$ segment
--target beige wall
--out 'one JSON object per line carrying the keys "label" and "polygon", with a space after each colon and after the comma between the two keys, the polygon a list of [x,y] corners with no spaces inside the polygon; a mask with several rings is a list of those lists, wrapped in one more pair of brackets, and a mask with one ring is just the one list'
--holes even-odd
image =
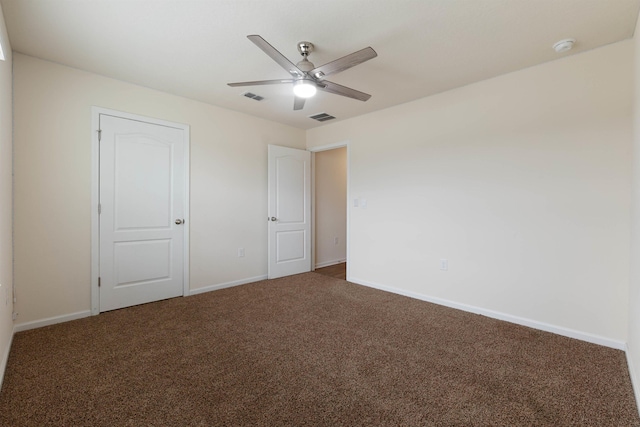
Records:
{"label": "beige wall", "polygon": [[635,31],[633,43],[634,47],[634,74],[635,78],[633,120],[634,125],[633,144],[633,174],[632,199],[633,207],[632,211],[631,274],[629,297],[629,322],[627,358],[639,408],[640,408],[640,76],[640,18]]}
{"label": "beige wall", "polygon": [[[354,208],[350,212],[349,259],[351,280],[445,302],[570,333],[622,347],[627,340],[630,225],[632,63],[633,42],[627,41],[537,66],[396,107],[307,131],[307,147],[350,141],[350,195],[368,199],[368,209]],[[439,259],[448,259],[449,271],[439,271]]]}
{"label": "beige wall", "polygon": [[[321,267],[345,261],[346,257],[347,183],[347,149],[344,147],[315,153],[315,267]],[[334,243],[337,237],[338,243]]]}
{"label": "beige wall", "polygon": [[13,329],[12,312],[13,308],[12,297],[12,283],[13,279],[12,262],[13,258],[12,251],[12,55],[3,15],[0,7],[0,39],[6,60],[0,62],[0,386],[7,360]]}
{"label": "beige wall", "polygon": [[[91,145],[91,106],[98,106],[190,125],[191,139],[190,273],[192,290],[267,275],[266,188],[267,144],[276,144],[304,149],[305,135],[304,131],[179,97],[137,86],[22,55],[14,56],[15,78],[15,275],[17,298],[18,324],[85,312],[90,309]],[[237,247],[245,247],[246,257],[237,258]]]}

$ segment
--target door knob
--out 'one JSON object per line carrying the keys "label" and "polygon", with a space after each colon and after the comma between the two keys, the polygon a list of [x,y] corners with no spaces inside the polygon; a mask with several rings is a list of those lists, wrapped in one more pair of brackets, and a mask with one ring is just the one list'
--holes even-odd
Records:
{"label": "door knob", "polygon": [[278,219],[276,217],[272,217],[270,218],[272,222],[273,220],[274,222]]}
{"label": "door knob", "polygon": [[175,224],[179,225],[185,222],[183,219],[176,219],[175,222]]}

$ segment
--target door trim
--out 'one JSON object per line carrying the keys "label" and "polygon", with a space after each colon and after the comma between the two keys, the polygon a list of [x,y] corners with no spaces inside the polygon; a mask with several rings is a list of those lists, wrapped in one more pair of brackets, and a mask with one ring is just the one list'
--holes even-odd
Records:
{"label": "door trim", "polygon": [[311,245],[312,267],[311,271],[315,271],[316,267],[315,252],[316,214],[315,198],[316,194],[315,167],[315,153],[325,151],[346,147],[347,163],[347,176],[346,183],[347,187],[346,192],[347,196],[346,207],[346,264],[347,262],[346,277],[350,281],[350,217],[351,213],[350,178],[350,140],[340,142],[306,149],[311,152],[311,196],[312,200],[311,207]]}
{"label": "door trim", "polygon": [[92,120],[91,131],[92,152],[91,157],[91,285],[91,314],[96,316],[100,312],[98,280],[100,263],[99,242],[99,218],[98,214],[99,192],[99,150],[98,139],[99,119],[100,115],[108,115],[121,118],[180,129],[184,132],[185,140],[185,158],[184,162],[185,182],[184,215],[185,219],[184,230],[183,267],[183,296],[189,295],[190,286],[189,279],[189,247],[190,225],[189,203],[190,173],[190,129],[189,125],[162,120],[100,107],[92,106],[91,111]]}

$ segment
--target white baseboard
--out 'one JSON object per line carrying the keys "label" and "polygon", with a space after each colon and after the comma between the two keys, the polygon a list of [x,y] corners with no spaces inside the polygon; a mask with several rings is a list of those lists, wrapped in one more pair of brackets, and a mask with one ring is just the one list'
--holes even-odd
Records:
{"label": "white baseboard", "polygon": [[346,262],[346,259],[339,259],[341,260],[328,261],[320,263],[318,263],[315,265],[315,269],[326,267]]}
{"label": "white baseboard", "polygon": [[[52,317],[34,321],[17,324],[14,327],[14,333],[42,327],[78,319],[91,316],[91,311],[89,310],[73,313],[70,314]],[[245,284],[267,279],[267,275],[263,275],[220,284],[191,290],[188,295],[193,295]]]}
{"label": "white baseboard", "polygon": [[14,329],[11,335],[10,339],[0,362],[0,390],[2,387],[3,381],[7,366],[9,356],[12,345],[13,337],[15,333],[15,326]]}
{"label": "white baseboard", "polygon": [[628,345],[625,350],[628,368],[635,397],[638,410],[640,415],[640,380],[637,376],[638,371],[634,368],[633,358],[631,357],[629,347],[628,349]]}
{"label": "white baseboard", "polygon": [[354,283],[428,302],[476,314],[525,326],[544,331],[620,350],[626,350],[626,342],[615,340],[592,334],[520,317],[457,302],[407,291],[399,288],[391,287],[370,282],[356,278],[348,277],[347,280]]}
{"label": "white baseboard", "polygon": [[190,296],[204,293],[222,289],[237,286],[255,282],[268,279],[268,275],[263,275],[254,277],[242,279],[215,285],[212,285],[200,288],[190,290],[189,295]]}
{"label": "white baseboard", "polygon": [[91,316],[91,311],[89,310],[63,315],[22,323],[16,324],[14,327],[14,333],[56,324],[79,319]]}

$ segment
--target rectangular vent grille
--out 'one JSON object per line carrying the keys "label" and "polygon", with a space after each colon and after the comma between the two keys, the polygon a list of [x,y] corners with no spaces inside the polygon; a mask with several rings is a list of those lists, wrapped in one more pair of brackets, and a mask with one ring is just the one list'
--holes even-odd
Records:
{"label": "rectangular vent grille", "polygon": [[319,113],[308,117],[310,118],[321,122],[322,122],[330,120],[335,119],[335,117],[330,115],[326,113]]}
{"label": "rectangular vent grille", "polygon": [[245,92],[241,94],[248,98],[258,101],[261,101],[265,98],[263,97],[250,92]]}

